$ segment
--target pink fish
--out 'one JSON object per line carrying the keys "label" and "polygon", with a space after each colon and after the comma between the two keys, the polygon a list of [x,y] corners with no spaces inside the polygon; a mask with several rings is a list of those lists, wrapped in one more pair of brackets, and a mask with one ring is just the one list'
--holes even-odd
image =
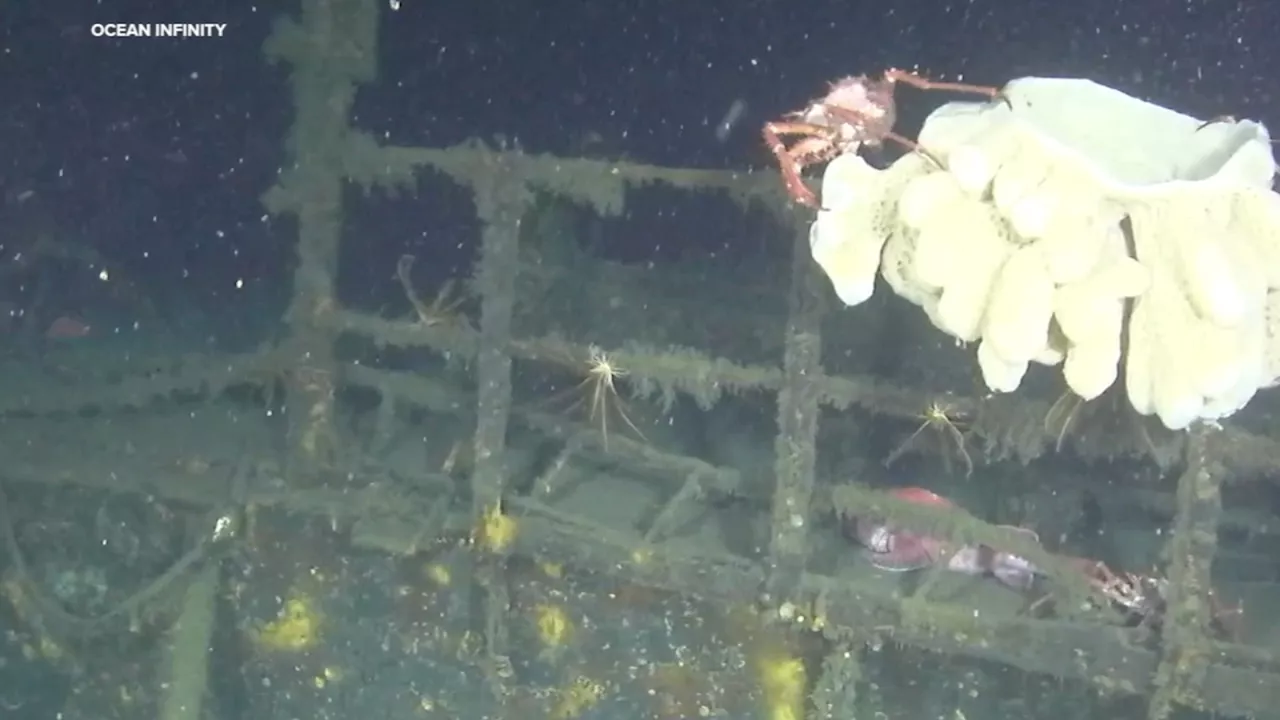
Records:
{"label": "pink fish", "polygon": [[[857,518],[854,533],[865,549],[864,554],[876,568],[892,572],[908,572],[926,568],[945,560],[947,570],[972,575],[992,575],[1005,584],[1016,589],[1028,589],[1034,581],[1039,570],[1024,558],[983,545],[952,547],[944,540],[897,527],[880,519],[870,518]],[[904,501],[943,508],[955,507],[952,502],[930,491],[916,487],[892,489],[891,494]],[[1004,526],[1026,536],[1031,540],[1038,542],[1038,536],[1030,529]]]}
{"label": "pink fish", "polygon": [[47,339],[58,340],[79,338],[87,336],[91,332],[91,327],[81,320],[68,316],[59,316],[50,325],[44,334]]}

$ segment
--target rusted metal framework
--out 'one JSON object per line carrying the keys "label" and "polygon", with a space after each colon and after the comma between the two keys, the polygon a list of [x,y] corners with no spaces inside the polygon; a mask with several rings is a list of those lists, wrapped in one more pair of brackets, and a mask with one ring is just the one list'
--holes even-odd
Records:
{"label": "rusted metal framework", "polygon": [[[289,145],[294,164],[265,198],[272,212],[297,216],[299,239],[290,339],[244,357],[189,357],[168,370],[87,389],[3,399],[0,414],[40,416],[95,407],[107,412],[199,391],[213,396],[234,385],[284,380],[288,388],[291,457],[284,486],[246,488],[214,475],[177,483],[44,475],[33,468],[10,468],[17,480],[98,485],[157,494],[200,506],[280,507],[350,526],[356,544],[396,554],[412,553],[440,537],[472,535],[495,513],[519,519],[519,532],[492,553],[477,547],[472,575],[490,680],[498,695],[511,682],[508,619],[511,557],[527,556],[715,602],[802,608],[807,633],[820,615],[820,631],[846,648],[868,640],[868,627],[891,633],[894,643],[997,661],[1028,671],[1084,680],[1104,690],[1151,695],[1150,716],[1166,717],[1175,704],[1261,717],[1280,705],[1280,667],[1269,654],[1207,637],[1209,576],[1221,514],[1221,485],[1229,477],[1255,477],[1280,465],[1280,445],[1235,429],[1192,433],[1177,441],[1183,464],[1169,546],[1170,611],[1159,650],[1141,646],[1122,628],[1053,620],[979,616],[919,597],[904,598],[807,570],[810,530],[819,512],[889,512],[906,523],[923,521],[911,510],[857,485],[833,492],[814,483],[820,409],[858,407],[877,415],[910,419],[929,403],[928,394],[872,378],[828,376],[821,365],[820,286],[810,258],[802,222],[781,198],[775,177],[532,155],[471,143],[443,149],[382,146],[347,124],[356,85],[376,79],[376,4],[371,0],[308,0],[299,19],[280,22],[267,52],[292,68],[297,120]],[[653,184],[773,206],[779,228],[795,237],[782,365],[743,365],[694,350],[611,349],[610,356],[634,383],[692,396],[707,407],[727,393],[766,389],[777,393],[776,482],[769,495],[753,499],[771,506],[771,543],[765,560],[694,551],[676,530],[719,497],[751,495],[737,471],[619,437],[609,437],[608,452],[671,480],[665,506],[649,527],[634,533],[609,529],[557,507],[563,462],[553,463],[525,495],[508,488],[506,439],[510,423],[527,425],[562,443],[564,457],[606,444],[599,431],[532,410],[512,408],[512,359],[552,364],[585,374],[594,348],[553,337],[521,337],[511,327],[519,274],[519,227],[536,189],[587,204],[606,217],[621,213],[628,189]],[[479,326],[389,320],[342,307],[334,292],[344,182],[395,189],[415,187],[422,173],[439,173],[470,190],[482,231],[474,284],[481,296]],[[459,514],[392,483],[340,488],[324,482],[338,454],[334,401],[343,385],[376,390],[388,416],[406,405],[472,417],[475,427],[470,511]],[[991,455],[1031,459],[1058,441],[1039,421],[1049,409],[1040,402],[1015,398],[954,398],[953,408],[975,419],[969,431]],[[475,396],[426,376],[343,361],[333,347],[341,333],[362,335],[386,347],[424,347],[474,361]],[[972,540],[1008,541],[998,529],[971,519],[950,524],[925,514],[929,527]],[[829,674],[814,682],[815,692],[839,695],[845,666],[828,662]],[[1037,547],[1023,547],[1027,556],[1052,568],[1053,560]]]}

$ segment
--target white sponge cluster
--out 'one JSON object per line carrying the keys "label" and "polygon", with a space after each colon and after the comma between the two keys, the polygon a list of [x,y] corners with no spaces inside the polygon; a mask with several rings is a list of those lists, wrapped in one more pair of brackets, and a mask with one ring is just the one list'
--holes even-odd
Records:
{"label": "white sponge cluster", "polygon": [[823,177],[822,210],[811,229],[811,250],[845,304],[858,304],[870,296],[878,270],[898,294],[922,307],[937,327],[964,342],[976,342],[978,360],[988,388],[1006,393],[1018,388],[1031,362],[1060,365],[1068,387],[1084,399],[1096,398],[1116,381],[1123,358],[1129,400],[1140,414],[1157,414],[1170,429],[1232,414],[1280,375],[1280,198],[1269,189],[1275,167],[1266,130],[1256,123],[1228,121],[1208,124],[1088,81],[1026,78],[1006,86],[1007,102],[948,104],[931,115],[919,139],[928,156],[911,153],[881,172],[852,154],[833,160]]}

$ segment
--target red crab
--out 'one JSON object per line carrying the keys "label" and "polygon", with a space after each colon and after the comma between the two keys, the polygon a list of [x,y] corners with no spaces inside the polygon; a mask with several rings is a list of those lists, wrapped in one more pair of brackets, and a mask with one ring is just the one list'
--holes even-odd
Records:
{"label": "red crab", "polygon": [[[894,89],[898,81],[925,90],[939,90],[978,94],[994,99],[1001,97],[1000,89],[969,84],[932,81],[904,70],[890,69],[877,81],[865,75],[847,77],[831,83],[827,95],[812,102],[803,110],[787,114],[783,120],[766,123],[762,131],[766,143],[779,162],[788,194],[796,201],[810,207],[819,207],[816,197],[804,184],[800,174],[806,166],[829,161],[842,154],[856,152],[863,147],[878,147],[888,138],[913,151],[920,150],[916,143],[893,132],[896,116]],[[787,136],[800,136],[788,149],[783,139]]]}
{"label": "red crab", "polygon": [[[1168,580],[1162,577],[1126,572],[1116,572],[1100,561],[1086,558],[1066,557],[1067,562],[1085,575],[1092,587],[1111,603],[1112,607],[1121,612],[1130,625],[1157,632],[1162,629],[1167,604]],[[1233,608],[1222,604],[1211,590],[1208,596],[1209,604],[1207,621],[1210,634],[1216,638],[1234,639],[1240,636],[1242,607],[1238,605]],[[1027,610],[1033,615],[1046,604],[1049,596],[1044,596],[1032,603]]]}

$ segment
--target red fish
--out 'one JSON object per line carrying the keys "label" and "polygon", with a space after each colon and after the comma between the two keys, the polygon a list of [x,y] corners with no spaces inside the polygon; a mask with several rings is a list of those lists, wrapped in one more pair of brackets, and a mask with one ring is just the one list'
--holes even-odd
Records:
{"label": "red fish", "polygon": [[[1029,588],[1038,572],[1034,565],[1019,556],[982,545],[953,548],[944,540],[897,527],[881,519],[857,518],[855,529],[856,537],[865,548],[864,554],[876,568],[893,572],[907,572],[930,567],[945,559],[946,569],[970,575],[992,575],[1005,584],[1020,589]],[[943,508],[955,507],[951,501],[923,488],[908,487],[891,490],[891,494],[903,501]],[[1005,526],[1034,540],[1038,542],[1036,534],[1029,529]]]}
{"label": "red fish", "polygon": [[[895,572],[902,572],[920,569],[933,565],[942,555],[942,541],[894,526],[878,518],[858,517],[856,521],[856,537],[867,550],[866,555],[876,567]],[[917,487],[891,489],[890,494],[901,500],[918,504],[947,508],[954,507],[950,501],[928,490]]]}
{"label": "red fish", "polygon": [[91,333],[91,326],[78,319],[68,316],[60,316],[51,323],[44,335],[48,339],[55,340],[81,338]]}

